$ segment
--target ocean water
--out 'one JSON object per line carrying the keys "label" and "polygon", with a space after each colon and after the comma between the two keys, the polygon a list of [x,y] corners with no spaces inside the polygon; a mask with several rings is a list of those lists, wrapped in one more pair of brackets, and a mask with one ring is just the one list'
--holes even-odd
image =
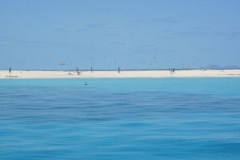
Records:
{"label": "ocean water", "polygon": [[[126,79],[0,79],[0,159],[85,159],[89,160],[124,159],[204,159],[240,159],[240,78],[130,78]],[[84,85],[85,81],[89,85]]]}

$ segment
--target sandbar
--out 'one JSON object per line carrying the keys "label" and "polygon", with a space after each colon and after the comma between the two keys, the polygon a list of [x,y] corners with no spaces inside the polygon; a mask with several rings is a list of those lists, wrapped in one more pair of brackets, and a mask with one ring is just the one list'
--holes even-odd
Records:
{"label": "sandbar", "polygon": [[197,70],[145,70],[126,70],[120,71],[120,73],[117,71],[85,71],[81,71],[79,75],[77,71],[35,71],[27,70],[29,71],[12,70],[10,74],[8,70],[0,70],[0,79],[10,79],[39,78],[163,78],[186,77],[240,77],[240,69],[224,70],[206,70],[201,69]]}

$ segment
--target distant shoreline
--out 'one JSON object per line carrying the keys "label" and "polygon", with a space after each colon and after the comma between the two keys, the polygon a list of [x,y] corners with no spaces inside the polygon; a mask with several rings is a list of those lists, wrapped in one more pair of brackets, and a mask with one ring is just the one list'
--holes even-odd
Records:
{"label": "distant shoreline", "polygon": [[[121,69],[121,71],[169,71],[174,69],[176,71],[181,71],[198,70],[240,70],[240,68],[223,68],[219,69],[211,68],[183,68],[179,69],[175,68],[169,68],[165,69]],[[13,69],[13,71],[61,71],[66,72],[70,71],[73,72],[77,70],[75,69]],[[94,69],[93,71],[118,71],[118,69]],[[78,70],[85,71],[91,71],[90,69],[80,69]],[[8,69],[0,69],[0,73],[2,71],[8,71]]]}
{"label": "distant shoreline", "polygon": [[119,74],[117,70],[106,71],[102,70],[101,71],[95,70],[91,72],[92,71],[85,71],[83,70],[78,72],[76,71],[71,70],[67,71],[56,71],[58,70],[53,71],[27,70],[11,70],[11,73],[9,73],[9,70],[0,70],[0,79],[9,79],[39,78],[162,78],[187,77],[240,77],[240,69],[224,69],[218,70],[214,69],[199,69],[183,70],[173,69],[171,70],[121,70]]}

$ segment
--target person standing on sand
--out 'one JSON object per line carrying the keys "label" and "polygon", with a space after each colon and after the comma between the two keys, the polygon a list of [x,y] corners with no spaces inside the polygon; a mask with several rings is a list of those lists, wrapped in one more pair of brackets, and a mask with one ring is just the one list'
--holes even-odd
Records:
{"label": "person standing on sand", "polygon": [[78,75],[80,75],[80,73],[78,67],[76,69]]}
{"label": "person standing on sand", "polygon": [[120,67],[118,67],[118,73],[120,73]]}
{"label": "person standing on sand", "polygon": [[9,69],[9,73],[11,73],[11,66]]}

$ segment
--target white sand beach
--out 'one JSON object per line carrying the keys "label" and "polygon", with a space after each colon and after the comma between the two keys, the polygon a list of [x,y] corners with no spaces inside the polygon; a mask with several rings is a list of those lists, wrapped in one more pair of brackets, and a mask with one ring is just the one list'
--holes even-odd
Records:
{"label": "white sand beach", "polygon": [[12,70],[10,74],[8,70],[0,70],[0,77],[1,79],[12,78],[10,79],[17,78],[154,78],[175,77],[240,77],[240,71],[239,69],[237,70],[176,70],[173,72],[169,70],[158,70],[136,71],[121,71],[119,74],[118,71],[83,71],[79,76],[76,71],[26,71]]}

